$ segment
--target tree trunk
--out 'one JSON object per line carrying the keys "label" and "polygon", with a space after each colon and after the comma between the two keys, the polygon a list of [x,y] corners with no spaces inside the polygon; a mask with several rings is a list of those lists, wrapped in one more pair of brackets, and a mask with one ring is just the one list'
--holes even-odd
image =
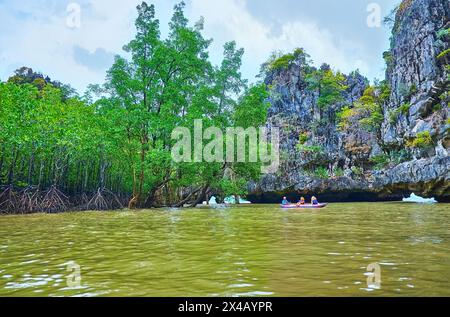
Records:
{"label": "tree trunk", "polygon": [[187,197],[183,199],[179,202],[173,205],[173,207],[177,208],[182,207],[190,201],[194,195],[195,195],[202,189],[200,188],[190,193]]}
{"label": "tree trunk", "polygon": [[42,177],[43,179],[44,164],[43,160],[41,157],[40,164],[39,174],[38,185],[38,189],[42,188],[41,187]]}
{"label": "tree trunk", "polygon": [[28,170],[27,183],[29,186],[32,185],[32,177],[34,169],[34,147],[30,156],[30,157],[28,165]]}
{"label": "tree trunk", "polygon": [[0,185],[2,181],[2,172],[4,163],[5,153],[5,146],[6,145],[2,144],[1,149],[0,166]]}
{"label": "tree trunk", "polygon": [[82,191],[85,192],[87,191],[88,177],[88,165],[89,164],[85,163],[84,176],[84,180],[82,186]]}
{"label": "tree trunk", "polygon": [[14,172],[15,166],[19,156],[19,151],[16,151],[16,147],[14,146],[13,145],[12,155],[12,159],[9,170],[8,175],[8,185],[12,185],[13,184],[14,176]]}
{"label": "tree trunk", "polygon": [[144,168],[145,161],[145,157],[146,153],[144,143],[142,144],[141,155],[141,163],[139,180],[139,184],[137,196],[137,202],[139,205],[142,195],[143,191],[143,187],[145,175],[145,166]]}
{"label": "tree trunk", "polygon": [[195,207],[202,202],[206,194],[209,189],[209,185],[208,185],[204,187],[203,187],[201,192],[197,198],[191,206],[193,208]]}

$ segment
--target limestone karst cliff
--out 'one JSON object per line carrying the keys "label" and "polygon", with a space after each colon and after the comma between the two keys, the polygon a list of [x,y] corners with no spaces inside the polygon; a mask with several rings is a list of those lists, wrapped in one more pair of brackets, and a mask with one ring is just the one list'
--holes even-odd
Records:
{"label": "limestone karst cliff", "polygon": [[264,176],[260,183],[249,185],[253,200],[271,201],[279,198],[279,194],[332,194],[338,199],[365,199],[399,198],[412,192],[426,196],[435,196],[442,201],[450,200],[450,159],[448,152],[450,144],[449,129],[450,23],[449,19],[450,7],[448,0],[404,0],[397,9],[392,31],[391,46],[384,56],[386,63],[386,80],[370,86],[369,81],[356,71],[348,75],[341,74],[324,65],[318,69],[312,67],[305,52],[300,49],[291,54],[273,57],[263,66],[265,81],[271,91],[268,127],[279,127],[281,131],[281,166],[278,173]]}

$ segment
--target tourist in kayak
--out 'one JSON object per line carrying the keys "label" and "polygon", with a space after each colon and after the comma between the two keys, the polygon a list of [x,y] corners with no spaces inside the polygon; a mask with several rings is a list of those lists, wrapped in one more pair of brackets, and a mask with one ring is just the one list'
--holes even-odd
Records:
{"label": "tourist in kayak", "polygon": [[311,204],[314,205],[318,205],[319,204],[318,200],[314,195],[311,199]]}
{"label": "tourist in kayak", "polygon": [[305,205],[305,198],[303,197],[301,197],[299,203],[298,201],[297,206]]}
{"label": "tourist in kayak", "polygon": [[283,197],[282,204],[283,206],[288,205],[290,204],[286,197]]}

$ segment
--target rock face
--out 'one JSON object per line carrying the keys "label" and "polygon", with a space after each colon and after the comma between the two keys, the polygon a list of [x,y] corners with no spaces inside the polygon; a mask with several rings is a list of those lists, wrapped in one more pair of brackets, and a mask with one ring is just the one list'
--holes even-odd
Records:
{"label": "rock face", "polygon": [[441,103],[440,97],[448,91],[449,80],[446,71],[450,56],[436,57],[442,52],[449,48],[448,35],[439,37],[439,31],[450,28],[449,18],[450,14],[450,6],[447,0],[407,0],[402,3],[397,13],[393,34],[391,50],[388,54],[387,76],[392,92],[390,101],[385,108],[386,113],[392,112],[403,104],[409,105],[409,111],[400,114],[400,120],[390,123],[388,116],[383,126],[383,143],[402,146],[405,138],[416,136],[418,132],[428,131],[438,139],[443,139],[446,132],[445,120],[448,116],[448,111],[434,111],[436,106]]}
{"label": "rock face", "polygon": [[[390,50],[384,54],[387,64],[385,84],[390,90],[380,105],[382,116],[377,129],[366,129],[352,122],[345,128],[339,127],[339,113],[346,107],[351,111],[369,85],[368,80],[356,72],[344,77],[345,89],[339,92],[341,97],[324,107],[320,106],[320,88],[311,85],[307,75],[317,70],[308,65],[304,55],[296,55],[294,60],[283,68],[269,69],[266,73],[265,82],[271,89],[269,116],[267,124],[269,128],[279,127],[281,135],[281,166],[278,173],[267,175],[257,184],[249,184],[252,200],[271,201],[278,200],[280,195],[333,193],[338,200],[350,193],[363,193],[359,197],[386,198],[399,198],[412,192],[425,196],[433,196],[444,201],[450,200],[449,113],[449,68],[450,54],[444,54],[449,48],[450,7],[447,0],[404,0],[397,9]],[[323,65],[320,70],[328,70],[329,66]]]}

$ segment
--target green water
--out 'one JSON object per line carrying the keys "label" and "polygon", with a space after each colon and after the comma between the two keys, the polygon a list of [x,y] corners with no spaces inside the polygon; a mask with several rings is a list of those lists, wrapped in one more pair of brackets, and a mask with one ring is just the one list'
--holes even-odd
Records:
{"label": "green water", "polygon": [[[93,212],[52,215],[0,216],[0,296],[429,296],[433,295],[450,296],[450,208],[447,204],[425,205],[394,203],[362,203],[358,204],[333,204],[319,211],[283,211],[277,206],[246,206],[220,209],[165,210],[129,212]],[[379,289],[367,286],[367,266],[372,263],[379,263],[381,281]],[[68,266],[72,261],[79,265],[81,279],[77,285]]]}

